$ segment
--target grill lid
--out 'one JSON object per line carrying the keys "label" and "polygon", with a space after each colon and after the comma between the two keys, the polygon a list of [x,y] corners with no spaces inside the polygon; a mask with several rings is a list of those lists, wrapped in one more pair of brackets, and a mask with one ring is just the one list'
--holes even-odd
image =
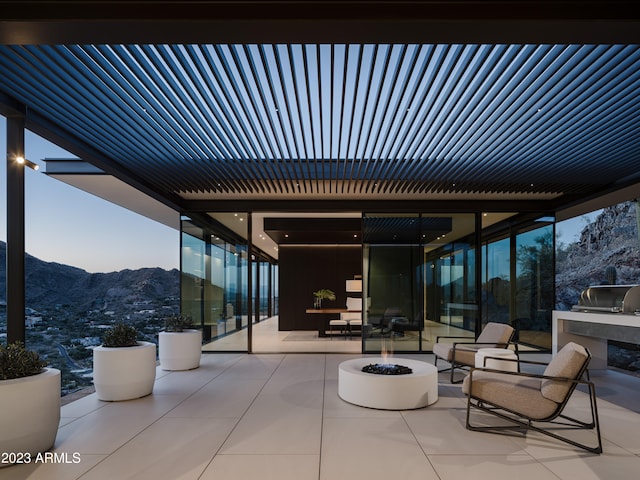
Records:
{"label": "grill lid", "polygon": [[572,310],[577,311],[607,312],[614,313],[622,312],[627,313],[633,313],[640,312],[640,285],[599,285],[597,286],[590,286],[581,293],[578,305],[573,306]]}

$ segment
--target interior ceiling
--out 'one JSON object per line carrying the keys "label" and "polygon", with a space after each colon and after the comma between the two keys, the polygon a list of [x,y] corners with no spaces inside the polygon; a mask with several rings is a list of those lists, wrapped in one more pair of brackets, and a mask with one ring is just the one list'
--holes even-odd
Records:
{"label": "interior ceiling", "polygon": [[[309,2],[242,2],[246,11],[233,10],[232,2],[188,2],[195,10],[182,11],[171,24],[168,7],[179,3],[166,1],[157,11],[137,8],[146,2],[133,2],[125,21],[115,22],[119,15],[98,9],[94,4],[28,10],[38,2],[8,2],[0,26],[0,101],[3,113],[14,109],[25,114],[27,126],[89,162],[179,210],[219,208],[226,201],[252,201],[254,210],[265,201],[422,200],[535,200],[546,206],[558,205],[636,183],[640,169],[640,50],[637,18],[619,8],[628,2],[529,2],[518,18],[513,2],[368,2],[317,2],[317,16],[297,10]],[[455,3],[468,10],[446,9]]]}

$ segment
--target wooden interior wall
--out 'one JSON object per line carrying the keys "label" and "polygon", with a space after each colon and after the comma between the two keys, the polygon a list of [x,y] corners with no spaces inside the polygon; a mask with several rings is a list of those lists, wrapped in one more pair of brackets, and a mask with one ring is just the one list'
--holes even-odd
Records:
{"label": "wooden interior wall", "polygon": [[[279,330],[285,331],[292,330],[316,330],[318,323],[323,315],[315,314],[306,314],[305,310],[313,307],[314,297],[312,292],[325,288],[333,290],[337,296],[335,301],[324,301],[322,306],[330,308],[345,308],[347,295],[345,290],[346,280],[362,274],[362,249],[360,245],[308,245],[294,246],[280,245],[279,250]],[[357,294],[352,296],[361,296]]]}

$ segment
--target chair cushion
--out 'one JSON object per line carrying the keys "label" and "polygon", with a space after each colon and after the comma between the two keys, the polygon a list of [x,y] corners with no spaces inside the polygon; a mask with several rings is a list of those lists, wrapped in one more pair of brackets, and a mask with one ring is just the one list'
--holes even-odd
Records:
{"label": "chair cushion", "polygon": [[[455,361],[460,364],[469,365],[475,365],[475,355],[480,347],[457,344],[455,351]],[[437,356],[451,363],[453,359],[453,343],[444,343],[438,342],[433,345],[433,353]],[[471,338],[470,341],[474,341]]]}
{"label": "chair cushion", "polygon": [[[571,342],[563,347],[551,361],[544,371],[543,375],[576,379],[588,358],[588,354],[584,347],[575,343]],[[543,380],[541,392],[544,397],[559,403],[563,402],[572,387],[572,383],[550,380]]]}
{"label": "chair cushion", "polygon": [[493,322],[488,322],[483,329],[476,342],[486,344],[481,347],[484,348],[504,346],[510,339],[514,330],[510,325]]}
{"label": "chair cushion", "polygon": [[360,311],[362,310],[362,300],[361,298],[351,297],[347,297],[346,302],[346,306],[347,310],[351,310]]}
{"label": "chair cushion", "polygon": [[541,379],[489,372],[476,371],[471,375],[467,375],[463,381],[462,390],[468,396],[471,390],[473,398],[479,399],[536,420],[543,420],[555,414],[558,407],[557,403],[542,396],[541,391]]}

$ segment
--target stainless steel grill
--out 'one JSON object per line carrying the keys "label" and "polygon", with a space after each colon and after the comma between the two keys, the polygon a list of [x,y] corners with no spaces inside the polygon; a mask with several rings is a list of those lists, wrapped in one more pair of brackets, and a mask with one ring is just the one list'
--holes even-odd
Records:
{"label": "stainless steel grill", "polygon": [[640,314],[640,285],[599,285],[597,286],[590,286],[581,293],[578,304],[572,307],[572,311],[596,312]]}

